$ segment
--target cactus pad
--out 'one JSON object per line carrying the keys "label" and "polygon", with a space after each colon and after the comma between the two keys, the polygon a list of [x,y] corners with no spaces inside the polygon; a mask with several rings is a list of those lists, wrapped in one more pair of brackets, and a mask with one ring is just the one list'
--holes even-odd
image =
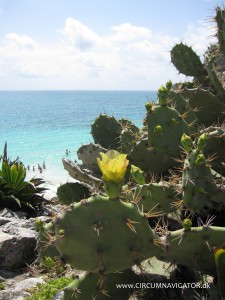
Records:
{"label": "cactus pad", "polygon": [[77,269],[91,271],[91,272],[108,273],[118,271],[139,263],[150,255],[155,255],[157,250],[153,242],[157,237],[150,227],[144,215],[140,213],[134,204],[125,203],[119,200],[109,200],[108,198],[98,195],[70,206],[68,210],[56,221],[56,246],[61,254],[67,262]]}

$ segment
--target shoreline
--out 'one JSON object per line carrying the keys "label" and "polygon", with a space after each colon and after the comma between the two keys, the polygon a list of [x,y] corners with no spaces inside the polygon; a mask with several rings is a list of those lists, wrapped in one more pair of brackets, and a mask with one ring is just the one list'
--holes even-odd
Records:
{"label": "shoreline", "polygon": [[33,178],[42,178],[45,182],[42,186],[46,188],[48,189],[44,192],[44,194],[45,198],[50,200],[51,199],[55,197],[56,197],[57,189],[59,186],[67,182],[75,182],[76,180],[69,175],[67,171],[63,168],[63,164],[61,169],[52,167],[51,165],[50,165],[45,168],[47,169],[42,169],[42,174],[36,167],[34,171],[32,170],[27,170],[26,173],[26,180],[28,181]]}

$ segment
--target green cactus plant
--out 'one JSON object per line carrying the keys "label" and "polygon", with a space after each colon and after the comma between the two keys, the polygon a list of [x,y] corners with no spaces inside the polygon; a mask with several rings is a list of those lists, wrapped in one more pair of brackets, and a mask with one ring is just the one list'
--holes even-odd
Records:
{"label": "green cactus plant", "polygon": [[78,202],[83,199],[86,198],[88,198],[91,194],[90,188],[89,186],[84,184],[85,183],[77,182],[68,182],[64,184],[60,185],[57,190],[57,195],[60,202],[66,205],[68,205],[74,202]]}
{"label": "green cactus plant", "polygon": [[154,214],[159,215],[168,214],[177,209],[176,202],[181,200],[178,192],[179,188],[175,185],[165,182],[158,183],[151,183],[142,185],[138,185],[126,195],[127,199],[132,202],[136,202],[140,210],[145,213],[151,212],[153,216]]}
{"label": "green cactus plant", "polygon": [[179,157],[180,147],[181,145],[179,141],[183,133],[189,134],[190,130],[188,125],[176,109],[169,107],[165,104],[159,105],[154,105],[151,112],[147,114],[148,134],[148,140],[151,147],[156,149],[166,154],[171,157]]}
{"label": "green cactus plant", "polygon": [[171,51],[171,60],[172,62],[179,72],[187,76],[191,76],[198,77],[205,76],[205,73],[204,66],[201,61],[198,55],[194,52],[192,48],[182,43],[181,43],[174,46]]}
{"label": "green cactus plant", "polygon": [[144,214],[140,213],[135,205],[124,202],[118,199],[112,201],[107,197],[96,195],[78,203],[71,205],[66,212],[55,221],[56,233],[54,245],[56,246],[64,260],[75,268],[80,270],[84,270],[101,273],[110,273],[125,269],[139,263],[151,253],[154,257],[158,250],[153,241],[158,239],[157,236],[148,224]]}
{"label": "green cactus plant", "polygon": [[177,263],[199,270],[205,274],[209,274],[215,277],[216,271],[213,251],[214,247],[218,247],[225,242],[225,230],[223,227],[205,226],[199,227],[191,227],[188,231],[186,228],[171,232],[167,232],[164,241],[166,244],[166,251],[161,253],[161,255],[157,258],[164,260],[173,261],[173,263]]}
{"label": "green cactus plant", "polygon": [[135,146],[137,141],[136,138],[136,134],[132,129],[128,128],[124,128],[121,132],[120,137],[120,143],[121,147],[120,148],[122,153],[127,153],[129,154],[132,150],[134,146]]}
{"label": "green cactus plant", "polygon": [[126,284],[130,286],[135,285],[135,278],[137,281],[137,275],[131,270],[128,269],[124,271],[119,273],[114,273],[106,275],[100,282],[99,277],[97,273],[85,273],[78,275],[72,283],[64,289],[64,293],[63,300],[70,300],[75,297],[78,300],[96,299],[101,300],[106,300],[109,298],[116,300],[128,300],[130,295],[135,289],[130,287],[117,289],[117,285],[121,284]]}
{"label": "green cactus plant", "polygon": [[224,176],[225,174],[225,164],[224,166],[225,158],[225,150],[224,152],[225,146],[225,133],[224,129],[223,129],[219,127],[215,128],[211,128],[207,131],[206,131],[208,138],[207,142],[203,150],[204,155],[207,157],[211,157],[211,161],[210,163],[212,168],[219,173]]}
{"label": "green cactus plant", "polygon": [[191,106],[189,102],[181,95],[183,94],[174,91],[170,91],[168,98],[169,105],[174,106],[179,113],[179,114],[184,116],[184,119],[188,124],[190,128],[190,131],[192,134],[197,132],[198,128],[198,119],[194,110]]}
{"label": "green cactus plant", "polygon": [[215,21],[217,25],[217,36],[221,51],[223,52],[223,55],[225,55],[225,20],[224,22],[225,16],[225,11],[219,7],[218,8],[217,6],[216,11]]}
{"label": "green cactus plant", "polygon": [[57,249],[54,245],[52,241],[53,238],[55,234],[55,227],[52,221],[46,224],[43,224],[42,221],[38,220],[36,222],[36,226],[39,233],[38,236],[38,245],[39,259],[41,263],[45,260],[46,257],[51,257],[49,258],[53,259],[56,257],[60,257],[59,251]]}
{"label": "green cactus plant", "polygon": [[202,151],[204,147],[207,142],[207,138],[206,134],[201,135],[197,141],[197,145],[195,149],[194,148],[187,152],[187,156],[184,162],[184,167],[182,177],[183,202],[189,209],[195,211],[199,211],[206,207],[213,207],[214,204],[211,200],[211,196],[217,193],[218,189],[213,177],[211,170],[204,155]]}
{"label": "green cactus plant", "polygon": [[225,111],[225,107],[218,97],[209,92],[205,90],[200,88],[195,88],[197,89],[186,89],[181,93],[183,97],[187,100],[190,106],[194,109],[199,123],[202,124],[207,127],[212,125],[215,124],[222,124],[225,119],[225,115],[223,112]]}
{"label": "green cactus plant", "polygon": [[[218,285],[223,296],[224,290],[223,274],[224,250],[217,253],[217,249],[223,249],[225,242],[225,184],[225,140],[224,136],[225,102],[223,75],[225,68],[225,59],[218,45],[210,46],[203,62],[191,48],[181,43],[173,47],[171,54],[172,61],[179,72],[195,78],[188,84],[174,84],[170,81],[158,89],[158,103],[147,102],[145,106],[147,113],[143,128],[138,128],[126,119],[117,120],[104,114],[100,115],[92,125],[92,133],[95,144],[85,145],[78,150],[82,165],[63,160],[64,166],[74,178],[88,185],[88,193],[77,196],[77,184],[67,184],[58,188],[58,195],[65,205],[65,211],[54,220],[54,225],[48,225],[41,234],[43,243],[47,243],[49,252],[57,250],[62,258],[74,268],[91,273],[82,275],[64,290],[64,300],[73,300],[75,295],[78,299],[105,299],[107,290],[114,300],[114,278],[124,280],[124,274],[113,274],[136,265],[143,274],[142,266],[146,260],[155,257],[160,261],[185,269],[187,278],[191,274],[203,274],[213,276],[215,285],[210,292],[210,297],[220,299],[216,290]],[[224,35],[223,15],[225,10],[216,9],[219,35]],[[127,293],[120,299],[129,299]],[[168,271],[167,280],[173,273]],[[212,226],[213,221],[216,225]]]}
{"label": "green cactus plant", "polygon": [[217,96],[223,101],[223,100],[225,97],[225,92],[224,87],[222,81],[221,82],[222,77],[219,70],[216,66],[217,63],[216,62],[218,59],[217,55],[211,54],[210,55],[206,54],[205,57],[205,63],[206,69],[208,73],[208,76],[212,85],[214,88]]}
{"label": "green cactus plant", "polygon": [[92,124],[91,127],[91,133],[96,144],[100,144],[103,148],[110,149],[117,149],[119,146],[119,139],[122,128],[121,124],[113,117],[108,116],[105,114],[100,114]]}

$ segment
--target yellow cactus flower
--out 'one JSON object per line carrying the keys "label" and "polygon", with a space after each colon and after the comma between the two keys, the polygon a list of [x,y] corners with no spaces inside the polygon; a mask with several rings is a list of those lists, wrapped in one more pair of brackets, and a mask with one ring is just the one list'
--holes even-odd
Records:
{"label": "yellow cactus flower", "polygon": [[128,154],[122,154],[115,150],[110,150],[106,153],[100,153],[102,160],[99,159],[101,158],[97,158],[97,162],[100,169],[103,174],[103,180],[111,182],[115,182],[119,183],[119,182],[123,181],[126,171],[127,166],[129,162],[126,158]]}

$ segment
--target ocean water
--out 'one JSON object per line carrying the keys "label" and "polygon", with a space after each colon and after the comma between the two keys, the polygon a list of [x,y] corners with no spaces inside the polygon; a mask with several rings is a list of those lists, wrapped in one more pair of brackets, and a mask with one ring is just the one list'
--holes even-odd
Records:
{"label": "ocean water", "polygon": [[[15,158],[19,156],[20,160],[26,165],[30,165],[31,170],[26,172],[28,179],[34,176],[42,177],[52,183],[55,187],[66,180],[69,180],[67,172],[63,169],[62,158],[66,157],[73,160],[77,159],[76,152],[78,148],[82,145],[93,141],[90,132],[91,128],[91,124],[100,113],[104,113],[115,116],[117,118],[127,118],[132,121],[138,126],[142,126],[142,121],[145,116],[145,102],[156,100],[156,92],[152,91],[0,91],[0,153],[2,153],[5,142],[8,144],[8,153],[10,157]],[[37,164],[42,165],[45,160],[46,168],[41,175],[37,172]],[[66,149],[70,150],[69,156],[65,154]],[[36,171],[32,171],[34,165]]]}

